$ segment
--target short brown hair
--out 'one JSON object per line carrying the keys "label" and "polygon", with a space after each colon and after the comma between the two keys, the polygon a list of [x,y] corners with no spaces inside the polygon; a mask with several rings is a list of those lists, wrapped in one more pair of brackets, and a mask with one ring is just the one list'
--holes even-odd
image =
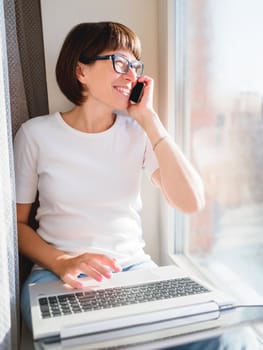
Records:
{"label": "short brown hair", "polygon": [[122,24],[114,22],[92,22],[90,23],[81,23],[74,27],[68,34],[64,42],[59,55],[56,66],[56,76],[57,82],[62,92],[70,101],[77,105],[81,105],[85,100],[83,93],[83,87],[76,77],[76,67],[81,55],[87,58],[98,55],[102,52],[107,50],[128,49],[139,61],[141,54],[141,45],[140,40],[136,34],[129,28]]}

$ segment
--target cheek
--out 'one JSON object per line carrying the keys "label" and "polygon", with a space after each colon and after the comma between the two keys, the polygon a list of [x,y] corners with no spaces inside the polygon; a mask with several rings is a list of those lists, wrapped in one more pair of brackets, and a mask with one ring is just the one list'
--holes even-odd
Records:
{"label": "cheek", "polygon": [[112,89],[113,83],[112,78],[109,77],[109,74],[105,74],[103,71],[99,71],[97,70],[92,72],[93,73],[88,76],[88,78],[86,82],[86,86],[89,92],[93,95],[97,97],[107,96],[112,93]]}
{"label": "cheek", "polygon": [[87,83],[86,88],[88,95],[89,95],[97,99],[103,99],[111,94],[111,92],[109,86],[104,82],[97,80],[92,80]]}

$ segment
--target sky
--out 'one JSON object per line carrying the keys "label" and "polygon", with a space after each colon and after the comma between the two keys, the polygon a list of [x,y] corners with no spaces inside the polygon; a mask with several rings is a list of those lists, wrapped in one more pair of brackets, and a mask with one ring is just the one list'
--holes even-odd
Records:
{"label": "sky", "polygon": [[263,29],[263,0],[208,0],[212,10],[211,15],[214,26],[211,50],[212,56],[211,68],[215,83],[217,96],[224,99],[241,92],[252,92],[258,94],[263,95],[263,41],[262,37]]}

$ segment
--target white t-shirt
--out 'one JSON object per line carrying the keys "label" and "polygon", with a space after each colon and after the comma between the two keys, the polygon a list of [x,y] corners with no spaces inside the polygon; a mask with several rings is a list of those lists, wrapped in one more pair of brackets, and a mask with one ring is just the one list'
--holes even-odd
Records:
{"label": "white t-shirt", "polygon": [[142,250],[145,244],[142,237],[141,221],[139,213],[142,207],[140,192],[140,185],[143,168],[150,177],[158,167],[158,163],[146,134],[136,121],[127,116],[117,115],[116,121],[110,129],[100,133],[85,133],[77,130],[66,124],[59,112],[50,115],[33,118],[23,124],[16,135],[14,145],[16,182],[16,197],[17,203],[33,203],[38,189],[40,205],[37,212],[36,218],[39,222],[38,234],[46,241],[65,252],[75,255],[86,252],[102,253],[117,258],[119,263],[123,266],[150,259]]}

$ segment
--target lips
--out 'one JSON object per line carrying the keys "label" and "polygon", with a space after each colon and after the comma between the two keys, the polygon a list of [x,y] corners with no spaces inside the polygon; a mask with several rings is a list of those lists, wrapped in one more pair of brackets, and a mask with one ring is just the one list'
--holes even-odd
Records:
{"label": "lips", "polygon": [[131,90],[130,88],[121,86],[115,86],[114,88],[120,93],[125,96],[130,96]]}

